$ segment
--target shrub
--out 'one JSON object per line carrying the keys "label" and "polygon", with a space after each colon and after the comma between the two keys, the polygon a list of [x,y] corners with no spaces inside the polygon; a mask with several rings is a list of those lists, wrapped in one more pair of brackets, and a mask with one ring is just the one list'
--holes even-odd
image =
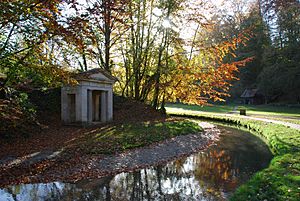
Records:
{"label": "shrub", "polygon": [[6,95],[5,99],[0,99],[0,137],[9,138],[20,136],[26,136],[33,130],[31,129],[39,128],[39,125],[36,119],[36,110],[34,106],[29,102],[27,93],[20,93],[15,91],[11,89],[6,89]]}

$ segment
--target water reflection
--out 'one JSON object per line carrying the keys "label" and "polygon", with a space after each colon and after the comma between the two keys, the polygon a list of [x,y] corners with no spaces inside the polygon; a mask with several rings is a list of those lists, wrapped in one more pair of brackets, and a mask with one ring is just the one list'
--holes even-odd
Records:
{"label": "water reflection", "polygon": [[123,173],[113,176],[97,179],[80,181],[73,184],[57,182],[42,184],[32,184],[11,186],[0,190],[0,200],[20,200],[24,201],[53,200],[150,200],[226,200],[229,196],[240,184],[244,182],[255,172],[267,166],[271,158],[271,154],[268,149],[261,140],[249,133],[230,128],[220,127],[222,134],[221,140],[217,144],[202,152],[174,161],[163,166],[158,166],[129,173]]}

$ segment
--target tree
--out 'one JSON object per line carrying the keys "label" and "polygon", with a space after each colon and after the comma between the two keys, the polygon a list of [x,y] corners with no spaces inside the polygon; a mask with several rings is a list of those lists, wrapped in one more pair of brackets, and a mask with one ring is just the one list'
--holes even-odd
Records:
{"label": "tree", "polygon": [[255,2],[251,7],[251,12],[245,16],[238,28],[242,31],[250,31],[249,38],[245,45],[241,45],[237,50],[236,55],[241,59],[249,57],[253,57],[253,60],[245,65],[240,71],[238,76],[239,80],[235,82],[230,93],[234,98],[240,97],[244,90],[248,88],[258,88],[259,76],[264,66],[263,60],[263,56],[265,52],[269,47],[271,43],[267,26],[260,11],[260,6]]}
{"label": "tree", "polygon": [[42,84],[48,85],[55,84],[59,77],[63,79],[67,80],[66,74],[61,67],[52,61],[53,57],[48,57],[45,55],[49,53],[45,52],[45,46],[49,40],[53,41],[59,37],[60,39],[70,40],[71,37],[63,25],[59,23],[61,12],[59,8],[61,1],[57,0],[53,1],[25,0],[27,1],[2,1],[0,4],[1,8],[0,15],[0,25],[1,29],[0,34],[1,38],[0,43],[0,71],[7,73],[7,85],[13,85],[17,86],[17,84],[38,81],[37,85]]}
{"label": "tree", "polygon": [[82,39],[84,36],[83,45],[81,51],[84,67],[87,68],[87,59],[86,57],[89,52],[90,60],[96,60],[96,64],[101,68],[103,68],[109,72],[111,71],[112,65],[112,53],[111,51],[113,47],[119,40],[121,35],[127,28],[125,23],[127,19],[127,10],[128,0],[118,0],[114,1],[104,0],[86,0],[84,5],[79,5],[78,1],[73,1],[73,6],[78,10],[83,10],[81,15],[79,17],[76,13],[75,17],[82,21],[87,22],[86,34],[80,36]]}
{"label": "tree", "polygon": [[[185,1],[176,1],[170,0],[162,3],[158,1],[137,1],[136,4],[130,4],[129,11],[129,17],[131,20],[130,29],[122,38],[123,43],[119,45],[123,60],[120,64],[121,67],[115,70],[114,73],[118,74],[121,78],[119,85],[119,91],[126,96],[133,97],[137,100],[148,101],[156,108],[163,107],[165,102],[179,98],[184,102],[202,104],[206,103],[208,99],[221,100],[223,96],[227,94],[230,80],[234,79],[234,74],[240,65],[244,65],[247,59],[242,57],[241,61],[231,59],[226,61],[224,58],[232,54],[236,49],[237,45],[246,39],[243,34],[237,34],[225,40],[215,41],[210,43],[208,38],[204,39],[208,34],[213,24],[202,16],[198,6],[204,6],[203,1],[198,1],[202,4],[191,5]],[[181,38],[177,28],[184,23],[192,23],[197,25],[193,41],[188,41]],[[189,52],[184,46],[187,44],[191,47]],[[185,10],[186,7],[189,11]]]}
{"label": "tree", "polygon": [[300,23],[299,19],[300,13],[300,2],[296,0],[283,1],[279,0],[272,1],[262,1],[263,9],[269,19],[268,24],[271,33],[272,45],[264,52],[263,56],[264,68],[259,77],[259,86],[263,91],[267,97],[268,102],[279,100],[288,101],[284,99],[289,99],[289,102],[299,102],[299,87],[300,83],[299,78],[300,72],[299,67],[300,57],[298,49],[300,42]]}
{"label": "tree", "polygon": [[[202,104],[206,103],[208,99],[221,100],[227,95],[231,80],[236,78],[234,73],[238,71],[238,66],[243,65],[249,60],[246,56],[239,59],[233,55],[241,43],[247,39],[228,17],[224,28],[220,20],[217,25],[202,14],[209,5],[200,0],[191,2],[186,0],[171,0],[163,1],[155,0],[147,1],[143,0],[129,1],[122,0],[110,1],[93,0],[79,1],[75,0],[63,1],[51,1],[47,5],[37,0],[26,0],[24,5],[15,1],[12,5],[7,1],[1,4],[16,12],[10,11],[11,18],[4,17],[1,22],[5,28],[1,35],[1,58],[1,69],[7,73],[10,80],[16,85],[27,80],[37,86],[57,86],[62,78],[68,81],[68,77],[63,65],[72,65],[85,71],[91,66],[98,66],[120,76],[117,92],[125,96],[132,97],[137,100],[151,103],[156,108],[163,107],[166,101],[178,98],[185,102]],[[180,32],[184,30],[185,24],[196,25],[195,33],[192,40],[182,37]],[[216,36],[216,30],[211,27],[217,27],[223,34]],[[240,18],[235,18],[240,23]],[[68,8],[69,12],[63,12]]]}

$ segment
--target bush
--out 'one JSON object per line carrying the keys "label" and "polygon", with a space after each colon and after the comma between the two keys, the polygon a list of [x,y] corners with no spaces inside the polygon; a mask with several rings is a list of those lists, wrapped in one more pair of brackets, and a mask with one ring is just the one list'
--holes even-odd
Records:
{"label": "bush", "polygon": [[31,129],[39,128],[39,125],[36,119],[36,110],[34,106],[30,103],[28,99],[28,94],[24,93],[17,92],[10,88],[7,88],[6,93],[6,99],[0,99],[0,137],[9,138],[20,136],[26,136],[33,130]]}

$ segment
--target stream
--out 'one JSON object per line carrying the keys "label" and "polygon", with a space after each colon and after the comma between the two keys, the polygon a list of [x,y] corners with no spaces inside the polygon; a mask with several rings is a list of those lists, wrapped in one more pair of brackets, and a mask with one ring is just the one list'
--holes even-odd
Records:
{"label": "stream", "polygon": [[6,201],[21,200],[19,201],[60,200],[114,200],[118,201],[129,200],[199,200],[207,201],[214,200],[227,200],[237,187],[244,183],[256,172],[267,167],[272,157],[272,155],[267,146],[261,139],[253,135],[248,132],[229,127],[221,126],[217,126],[221,131],[220,140],[208,148],[192,155],[172,161],[163,165],[153,166],[149,168],[137,170],[133,172],[126,172],[111,176],[104,177],[99,179],[83,180],[73,183],[54,182],[50,183],[26,184],[15,185],[0,189],[0,200]]}

